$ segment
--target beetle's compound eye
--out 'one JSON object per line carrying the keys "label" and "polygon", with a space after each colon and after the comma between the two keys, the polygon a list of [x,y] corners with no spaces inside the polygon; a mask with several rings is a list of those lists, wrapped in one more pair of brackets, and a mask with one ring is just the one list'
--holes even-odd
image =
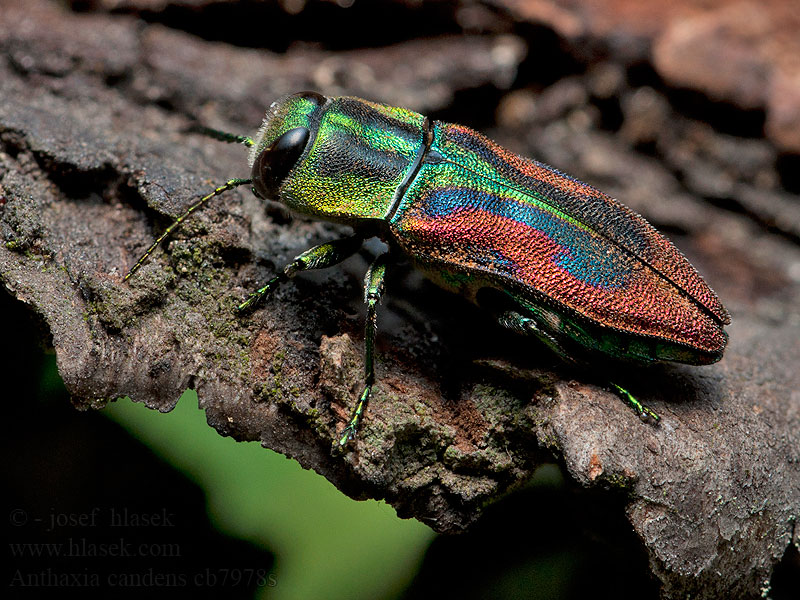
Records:
{"label": "beetle's compound eye", "polygon": [[266,199],[276,199],[279,188],[283,181],[295,165],[297,161],[304,151],[310,135],[309,129],[303,127],[299,127],[287,131],[259,154],[253,165],[252,176],[253,188],[257,195]]}

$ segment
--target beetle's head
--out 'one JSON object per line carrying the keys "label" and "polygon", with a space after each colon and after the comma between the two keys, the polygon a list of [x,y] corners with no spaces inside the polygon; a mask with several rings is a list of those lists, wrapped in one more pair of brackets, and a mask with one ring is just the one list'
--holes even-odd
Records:
{"label": "beetle's head", "polygon": [[255,137],[249,158],[252,174],[253,193],[262,198],[277,200],[280,187],[305,151],[316,125],[315,114],[328,100],[317,92],[305,91],[287,96],[273,103],[268,110],[261,127]]}
{"label": "beetle's head", "polygon": [[314,92],[302,92],[281,99],[270,107],[261,128],[254,140],[250,156],[253,191],[261,198],[279,201],[292,211],[310,217],[348,224],[384,218],[395,199],[398,190],[411,173],[414,162],[423,148],[423,116],[414,112],[352,97],[326,97]]}

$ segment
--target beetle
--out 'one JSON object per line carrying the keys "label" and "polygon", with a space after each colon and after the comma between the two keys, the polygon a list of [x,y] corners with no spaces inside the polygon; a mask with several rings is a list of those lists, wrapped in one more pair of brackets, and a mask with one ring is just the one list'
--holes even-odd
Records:
{"label": "beetle", "polygon": [[[638,214],[593,187],[540,162],[514,154],[479,133],[461,125],[433,121],[416,112],[352,97],[326,97],[311,91],[286,96],[270,106],[255,138],[206,129],[201,131],[223,141],[250,146],[251,178],[230,180],[196,202],[158,238],[124,277],[128,280],[165,237],[208,200],[237,186],[250,185],[256,197],[277,201],[300,215],[352,226],[354,234],[316,246],[299,255],[237,307],[242,312],[253,308],[280,284],[301,271],[331,267],[357,252],[367,238],[377,236],[387,243],[390,253],[401,253],[435,283],[470,300],[493,315],[502,327],[538,339],[566,361],[586,364],[599,358],[638,363],[672,362],[696,365],[712,364],[723,356],[730,316],[716,295],[677,248]],[[366,305],[364,387],[338,442],[343,446],[356,435],[374,384],[374,341],[377,327],[376,310],[383,293],[389,254],[383,253],[373,260],[366,273],[364,298]],[[660,417],[620,386],[611,384],[643,419],[658,422]]]}

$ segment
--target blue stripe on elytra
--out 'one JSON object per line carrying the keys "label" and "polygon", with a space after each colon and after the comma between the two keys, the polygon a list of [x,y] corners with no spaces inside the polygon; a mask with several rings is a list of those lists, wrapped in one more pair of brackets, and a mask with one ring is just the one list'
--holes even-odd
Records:
{"label": "blue stripe on elytra", "polygon": [[[644,257],[650,254],[650,245],[639,223],[631,220],[623,207],[612,204],[593,202],[594,196],[566,189],[526,174],[498,156],[487,142],[469,131],[450,129],[445,133],[449,142],[461,146],[474,154],[497,170],[502,176],[534,192],[542,198],[611,239],[636,255]],[[531,159],[526,159],[535,165],[565,179],[594,190],[591,186],[572,176],[544,163]],[[603,196],[602,192],[595,190],[598,197]]]}
{"label": "blue stripe on elytra", "polygon": [[[417,208],[425,213],[426,217],[433,219],[445,217],[459,210],[468,209],[484,211],[493,215],[511,220],[545,234],[562,248],[553,263],[578,279],[594,287],[617,288],[624,285],[631,271],[628,262],[620,252],[607,252],[610,242],[599,238],[550,212],[533,205],[482,191],[466,188],[441,187],[429,190],[421,197]],[[508,261],[498,255],[498,263]]]}

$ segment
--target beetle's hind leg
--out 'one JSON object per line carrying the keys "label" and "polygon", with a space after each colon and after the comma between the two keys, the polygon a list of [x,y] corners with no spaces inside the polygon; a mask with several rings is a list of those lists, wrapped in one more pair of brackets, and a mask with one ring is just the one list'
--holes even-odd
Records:
{"label": "beetle's hind leg", "polygon": [[[555,337],[547,333],[537,322],[535,318],[527,316],[513,310],[506,310],[495,314],[500,325],[517,333],[535,336],[568,363],[575,364],[582,364],[565,350]],[[632,408],[642,420],[651,420],[657,424],[660,420],[660,416],[651,409],[643,404],[624,388],[609,380],[610,385],[621,399]]]}
{"label": "beetle's hind leg", "polygon": [[656,425],[661,419],[658,414],[648,407],[640,403],[632,394],[622,387],[612,381],[608,382],[621,399],[634,409],[642,420],[652,419]]}
{"label": "beetle's hind leg", "polygon": [[237,312],[243,312],[252,309],[280,284],[290,279],[299,272],[308,270],[325,268],[336,265],[351,256],[361,248],[364,238],[358,234],[348,237],[320,244],[302,253],[284,267],[279,274],[268,281],[264,286],[249,294],[248,298],[237,307]]}
{"label": "beetle's hind leg", "polygon": [[388,255],[384,253],[376,257],[366,273],[364,299],[367,306],[367,313],[365,325],[365,361],[364,388],[339,441],[339,445],[343,446],[355,436],[359,424],[366,409],[374,382],[374,346],[377,329],[377,308],[385,289],[384,282]]}

